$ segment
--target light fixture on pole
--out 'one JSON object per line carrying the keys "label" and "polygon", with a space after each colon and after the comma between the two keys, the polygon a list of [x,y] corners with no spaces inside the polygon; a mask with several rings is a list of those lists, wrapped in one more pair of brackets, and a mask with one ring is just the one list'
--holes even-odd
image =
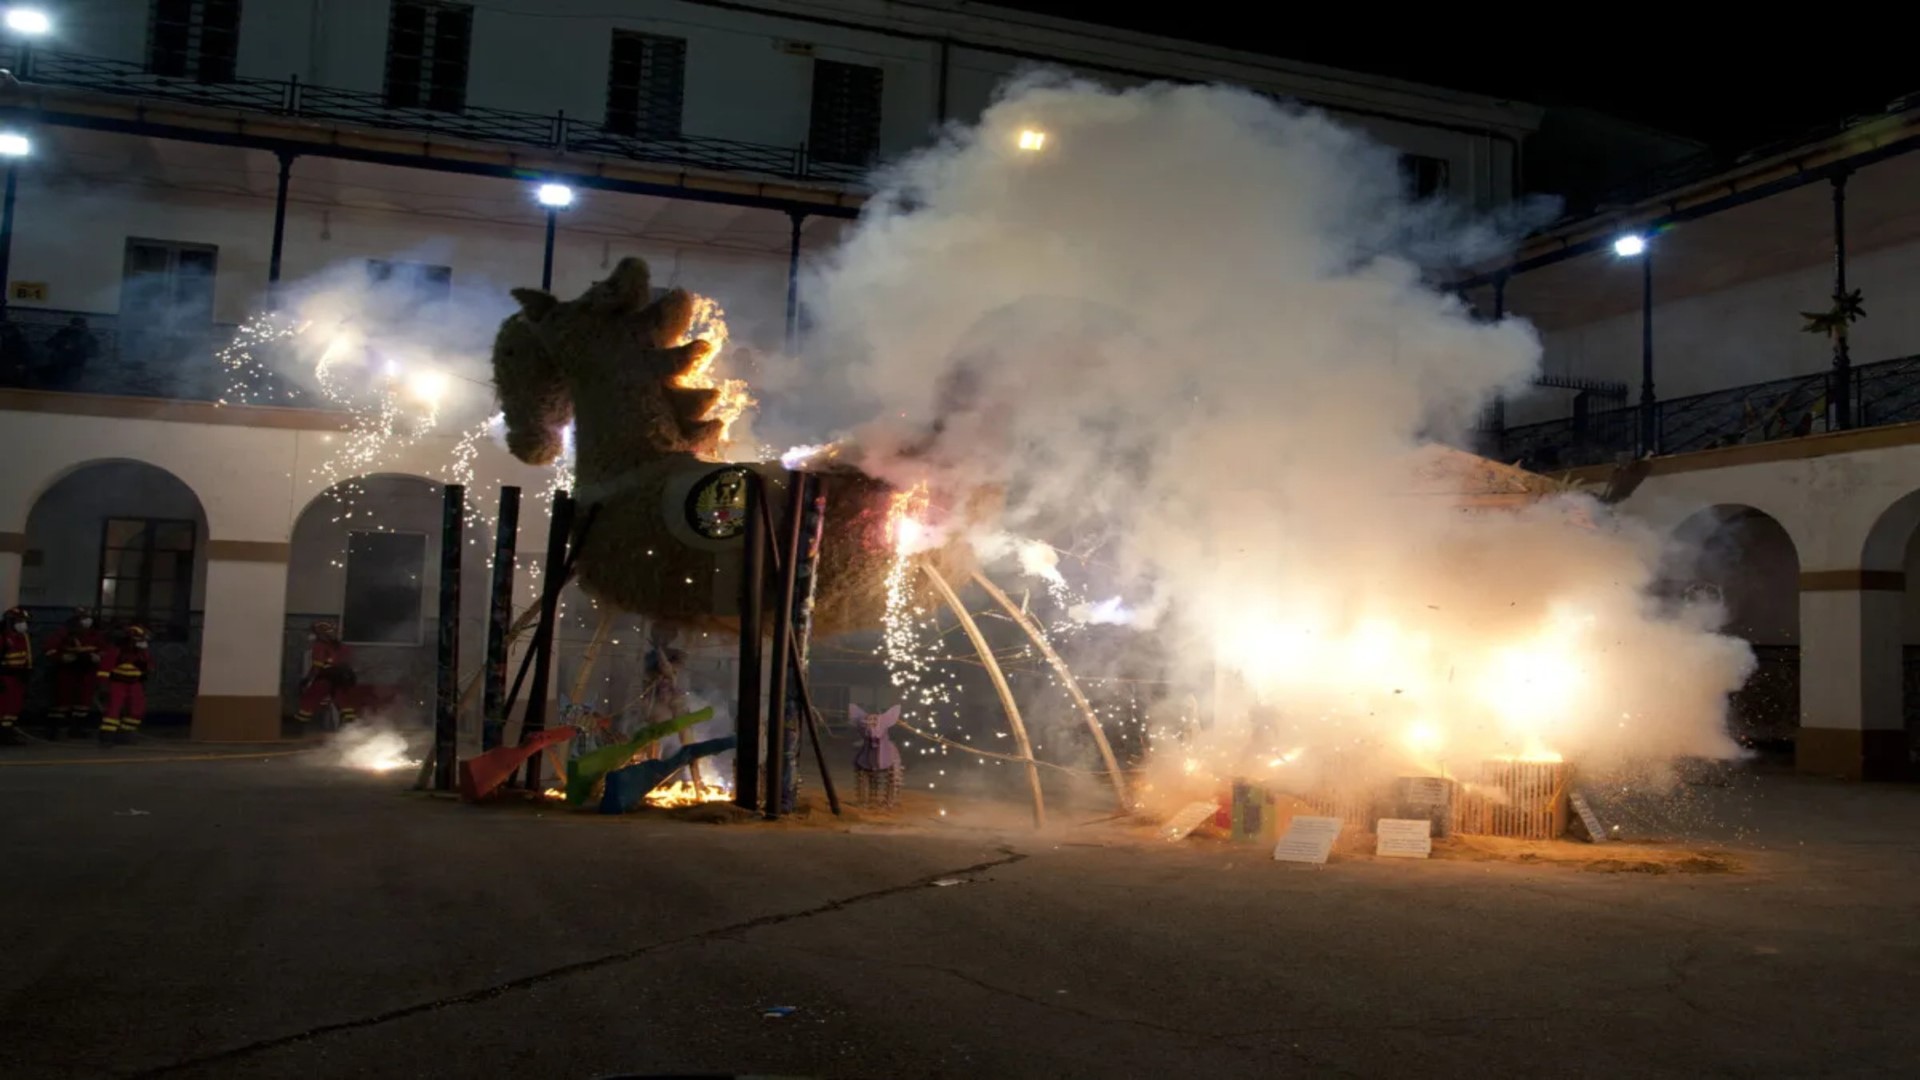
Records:
{"label": "light fixture on pole", "polygon": [[558,212],[572,206],[575,200],[575,192],[569,185],[549,182],[540,184],[535,193],[536,201],[546,209],[546,226],[541,287],[543,291],[550,291],[551,287]]}
{"label": "light fixture on pole", "polygon": [[1642,271],[1642,382],[1640,404],[1638,455],[1642,457],[1659,452],[1658,425],[1653,372],[1653,298],[1651,274],[1651,258],[1646,235],[1638,233],[1627,233],[1615,239],[1613,249],[1616,256],[1622,258],[1640,258]]}
{"label": "light fixture on pole", "polygon": [[4,193],[0,195],[0,318],[4,317],[10,291],[10,260],[17,184],[18,162],[32,154],[32,141],[24,134],[16,131],[0,130],[0,158],[6,161]]}
{"label": "light fixture on pole", "polygon": [[1018,133],[1016,144],[1018,149],[1028,152],[1037,152],[1045,149],[1048,139],[1047,132],[1034,128],[1024,128]]}
{"label": "light fixture on pole", "polygon": [[24,37],[43,37],[52,31],[52,20],[46,12],[38,8],[26,6],[7,6],[4,12],[4,25],[9,32]]}
{"label": "light fixture on pole", "polygon": [[32,142],[26,135],[12,131],[0,131],[0,157],[11,160],[27,157],[32,153]]}

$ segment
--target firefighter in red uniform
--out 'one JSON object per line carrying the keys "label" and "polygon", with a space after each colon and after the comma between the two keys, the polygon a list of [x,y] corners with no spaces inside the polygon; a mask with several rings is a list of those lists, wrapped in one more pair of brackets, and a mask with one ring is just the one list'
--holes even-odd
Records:
{"label": "firefighter in red uniform", "polygon": [[0,619],[4,621],[4,628],[0,632],[0,742],[13,743],[20,739],[16,726],[25,703],[32,663],[31,643],[28,634],[29,617],[22,608],[9,608]]}
{"label": "firefighter in red uniform", "polygon": [[48,727],[51,738],[60,738],[65,728],[80,735],[92,710],[97,691],[97,672],[100,666],[100,653],[107,643],[104,635],[94,628],[93,614],[84,607],[75,611],[66,624],[48,639],[43,651],[54,670],[54,702],[48,714]]}
{"label": "firefighter in red uniform", "polygon": [[103,710],[99,736],[102,743],[126,743],[137,732],[144,717],[146,704],[144,685],[153,667],[145,628],[136,625],[127,628],[123,641],[106,647],[101,654],[98,677],[106,683],[106,704]]}
{"label": "firefighter in red uniform", "polygon": [[337,627],[327,620],[313,623],[310,632],[309,668],[302,686],[295,720],[304,725],[311,721],[316,713],[330,703],[338,710],[340,724],[353,723],[356,718],[350,694],[356,682],[351,651],[339,640]]}

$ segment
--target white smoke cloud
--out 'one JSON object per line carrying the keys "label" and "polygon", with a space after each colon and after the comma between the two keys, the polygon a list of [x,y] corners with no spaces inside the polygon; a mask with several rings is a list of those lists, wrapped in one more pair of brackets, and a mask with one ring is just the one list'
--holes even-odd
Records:
{"label": "white smoke cloud", "polygon": [[[905,483],[930,476],[937,491],[1005,486],[1006,517],[977,531],[1103,537],[1101,593],[1125,596],[1134,626],[1157,627],[1178,677],[1205,686],[1217,661],[1235,687],[1199,750],[1221,769],[1371,745],[1406,764],[1464,766],[1495,755],[1558,752],[1594,768],[1680,754],[1730,755],[1723,705],[1752,662],[1743,643],[1717,635],[1699,613],[1668,613],[1647,596],[1662,542],[1573,498],[1514,515],[1465,516],[1454,499],[1418,492],[1412,455],[1427,442],[1461,439],[1494,393],[1522,387],[1539,362],[1538,336],[1521,320],[1485,323],[1423,278],[1423,269],[1485,253],[1498,228],[1406,201],[1391,151],[1321,115],[1224,88],[1153,86],[1125,92],[1039,77],[1012,86],[978,124],[893,169],[860,225],[802,288],[812,316],[807,367],[769,393],[761,430],[790,429],[800,442],[851,431],[868,467]],[[1010,541],[989,552],[1019,559]]]}

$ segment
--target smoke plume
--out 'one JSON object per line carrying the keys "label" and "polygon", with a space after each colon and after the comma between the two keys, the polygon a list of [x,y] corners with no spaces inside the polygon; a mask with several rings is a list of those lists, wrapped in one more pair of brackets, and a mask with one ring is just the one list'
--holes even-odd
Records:
{"label": "smoke plume", "polygon": [[1406,198],[1393,152],[1321,115],[1225,88],[1152,86],[1121,93],[1048,77],[1012,85],[975,126],[891,169],[860,225],[802,287],[811,318],[803,376],[769,394],[762,432],[785,427],[796,443],[851,433],[870,468],[903,483],[929,478],[937,491],[1004,486],[1009,504],[1001,521],[947,525],[982,530],[1006,573],[1020,573],[1019,546],[994,534],[1099,541],[1096,562],[1061,561],[1059,569],[1157,635],[1181,681],[1225,687],[1212,725],[1186,755],[1224,773],[1354,753],[1382,755],[1395,768],[1463,767],[1499,755],[1562,754],[1592,769],[1681,755],[1729,756],[1724,703],[1752,663],[1745,645],[1714,632],[1713,612],[1665,608],[1648,593],[1664,540],[1573,495],[1515,514],[1466,514],[1457,499],[1418,493],[1419,448],[1463,441],[1494,394],[1523,387],[1539,361],[1538,335],[1523,320],[1481,321],[1427,278],[1436,267],[1483,255],[1509,228]]}

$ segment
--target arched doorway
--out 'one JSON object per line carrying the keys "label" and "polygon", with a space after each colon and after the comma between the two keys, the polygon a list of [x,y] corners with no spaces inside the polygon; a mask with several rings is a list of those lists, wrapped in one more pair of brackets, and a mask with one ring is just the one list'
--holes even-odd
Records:
{"label": "arched doorway", "polygon": [[[320,619],[335,624],[354,655],[357,703],[376,718],[407,726],[431,722],[436,684],[438,598],[443,496],[441,483],[414,476],[376,475],[342,481],[319,494],[302,510],[293,529],[289,556],[282,675],[283,716],[292,722],[309,651],[309,629]],[[463,600],[485,589],[485,568],[469,557],[463,562]]]}
{"label": "arched doorway", "polygon": [[[1861,552],[1859,582],[1862,698],[1867,735],[1863,737],[1863,749],[1870,757],[1866,771],[1870,777],[1892,778],[1910,776],[1920,756],[1920,593],[1911,584],[1920,572],[1920,490],[1896,500],[1874,522]],[[1898,720],[1881,714],[1893,680],[1883,669],[1898,665]],[[1876,649],[1888,637],[1898,642],[1898,657],[1891,648]],[[1884,741],[1880,746],[1869,746],[1876,731]]]}
{"label": "arched doorway", "polygon": [[[61,626],[76,607],[97,608],[103,629],[138,623],[150,629],[154,668],[147,690],[147,733],[184,733],[192,714],[198,686],[208,530],[204,510],[194,490],[170,472],[142,461],[116,460],[85,464],[69,472],[41,493],[28,515],[19,602],[29,611],[36,645]],[[46,678],[34,681],[29,698],[29,715],[43,716],[52,692]]]}
{"label": "arched doorway", "polygon": [[1744,505],[1721,505],[1702,510],[1682,522],[1673,535],[1679,552],[1664,574],[1667,591],[1678,598],[1717,599],[1727,612],[1722,632],[1746,640],[1755,653],[1756,667],[1748,681],[1729,701],[1729,730],[1744,746],[1774,755],[1792,756],[1800,717],[1800,632],[1799,557],[1793,540],[1782,525],[1767,513]]}

